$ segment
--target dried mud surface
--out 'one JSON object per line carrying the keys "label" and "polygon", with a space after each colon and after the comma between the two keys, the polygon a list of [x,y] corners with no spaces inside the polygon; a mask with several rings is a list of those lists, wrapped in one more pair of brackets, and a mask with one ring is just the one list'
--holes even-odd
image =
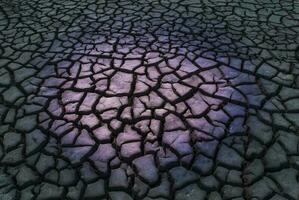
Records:
{"label": "dried mud surface", "polygon": [[0,1],[0,200],[77,200],[81,199],[140,200],[245,200],[249,199],[298,200],[299,196],[299,52],[299,3],[287,0],[283,1],[273,0],[258,1],[194,0],[141,1],[49,0]]}

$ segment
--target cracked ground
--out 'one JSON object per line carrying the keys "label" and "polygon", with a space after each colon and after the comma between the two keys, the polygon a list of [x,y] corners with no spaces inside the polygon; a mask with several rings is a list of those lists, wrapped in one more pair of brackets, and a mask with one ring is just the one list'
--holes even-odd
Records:
{"label": "cracked ground", "polygon": [[122,0],[118,1],[90,0],[22,0],[1,0],[0,5],[0,200],[96,200],[100,199],[119,200],[242,200],[299,200],[299,2],[292,0],[250,0],[214,0],[153,0]]}

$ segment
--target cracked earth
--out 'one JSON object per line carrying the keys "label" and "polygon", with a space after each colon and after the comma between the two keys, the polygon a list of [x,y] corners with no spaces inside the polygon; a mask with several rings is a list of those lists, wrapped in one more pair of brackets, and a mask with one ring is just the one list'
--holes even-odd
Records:
{"label": "cracked earth", "polygon": [[205,0],[180,1],[176,0],[147,1],[123,0],[119,1],[73,0],[58,1],[40,0],[1,0],[0,5],[0,200],[88,200],[98,199],[121,200],[263,200],[299,200],[299,2],[286,0],[247,1]]}

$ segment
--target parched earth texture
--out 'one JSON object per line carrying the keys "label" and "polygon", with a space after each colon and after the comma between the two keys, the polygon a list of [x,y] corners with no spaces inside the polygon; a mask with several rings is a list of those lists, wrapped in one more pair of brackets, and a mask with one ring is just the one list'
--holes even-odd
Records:
{"label": "parched earth texture", "polygon": [[299,2],[295,0],[158,0],[71,0],[0,0],[0,200],[77,200],[81,199],[138,200],[264,200],[299,200]]}

